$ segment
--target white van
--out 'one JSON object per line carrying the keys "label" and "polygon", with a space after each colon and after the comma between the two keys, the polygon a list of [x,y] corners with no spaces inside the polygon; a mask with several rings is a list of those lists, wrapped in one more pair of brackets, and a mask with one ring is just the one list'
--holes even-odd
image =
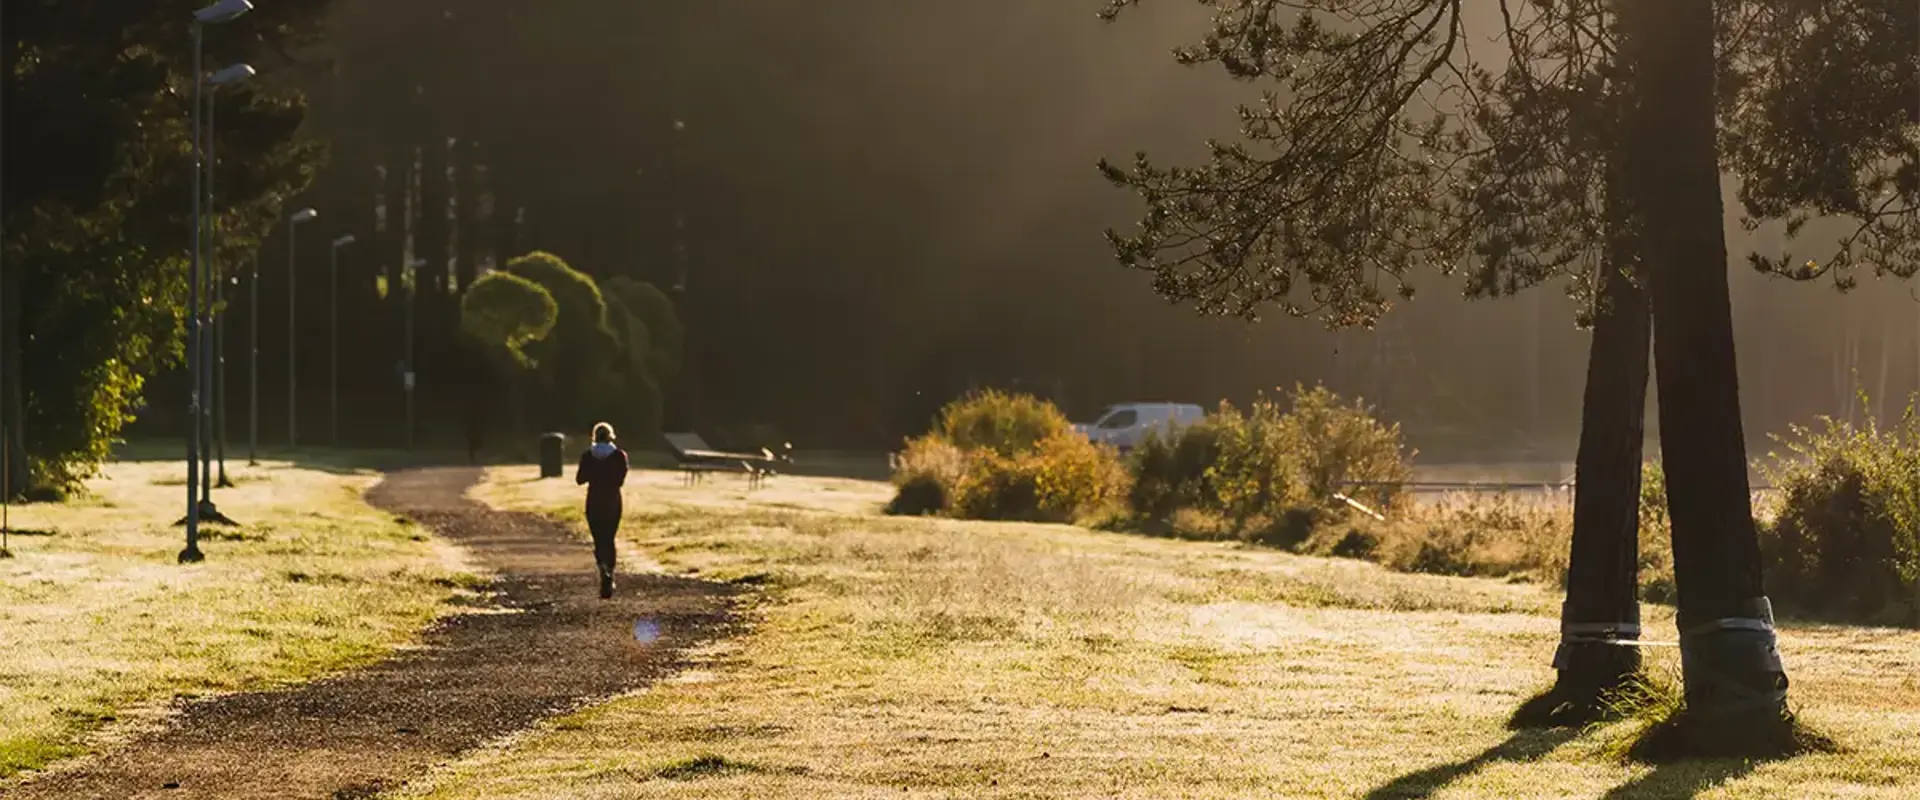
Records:
{"label": "white van", "polygon": [[1156,403],[1127,403],[1109,406],[1093,424],[1075,424],[1075,429],[1096,443],[1108,444],[1126,452],[1142,444],[1152,432],[1159,431],[1165,434],[1204,419],[1205,413],[1201,406],[1190,404]]}

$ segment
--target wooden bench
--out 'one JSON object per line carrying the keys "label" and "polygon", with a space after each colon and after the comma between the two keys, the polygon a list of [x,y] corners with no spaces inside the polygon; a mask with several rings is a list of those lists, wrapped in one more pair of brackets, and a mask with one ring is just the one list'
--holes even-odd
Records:
{"label": "wooden bench", "polygon": [[665,433],[664,438],[676,459],[678,467],[685,477],[687,485],[694,485],[710,474],[718,472],[738,472],[747,475],[750,488],[757,488],[769,477],[775,474],[779,464],[791,460],[789,444],[786,455],[778,455],[763,447],[759,453],[730,452],[713,449],[697,432]]}

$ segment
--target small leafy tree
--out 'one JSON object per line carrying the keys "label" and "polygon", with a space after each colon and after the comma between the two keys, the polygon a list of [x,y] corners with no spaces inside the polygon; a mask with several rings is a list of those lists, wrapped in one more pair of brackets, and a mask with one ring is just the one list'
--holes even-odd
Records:
{"label": "small leafy tree", "polygon": [[534,252],[509,261],[505,271],[542,286],[552,297],[559,311],[552,334],[529,347],[541,383],[541,423],[558,430],[582,427],[610,399],[620,395],[620,378],[616,367],[621,348],[609,323],[607,305],[595,280],[549,252]]}
{"label": "small leafy tree", "polygon": [[617,363],[623,389],[618,396],[608,398],[607,407],[601,416],[618,422],[622,430],[649,438],[658,433],[664,412],[664,393],[661,387],[663,378],[656,374],[656,349],[652,345],[653,337],[650,328],[631,312],[626,302],[618,294],[606,293],[609,325],[620,345],[621,353]]}
{"label": "small leafy tree", "polygon": [[1301,495],[1295,474],[1296,464],[1286,447],[1281,408],[1269,399],[1260,397],[1245,414],[1224,404],[1216,416],[1218,460],[1204,473],[1215,494],[1220,511],[1228,517],[1235,532],[1243,532],[1251,521],[1262,517],[1270,521],[1282,517],[1288,507],[1297,504]]}
{"label": "small leafy tree", "polygon": [[551,294],[540,285],[514,274],[496,271],[480,278],[468,287],[460,300],[461,329],[480,345],[508,388],[515,434],[524,432],[524,376],[536,363],[526,353],[527,346],[546,340],[558,320],[558,306]]}
{"label": "small leafy tree", "polygon": [[[1337,492],[1363,497],[1379,508],[1391,506],[1411,476],[1411,464],[1398,424],[1383,423],[1361,399],[1346,401],[1322,385],[1312,387],[1296,386],[1291,396],[1291,406],[1282,419],[1283,437],[1299,465],[1299,476],[1309,497],[1319,503],[1330,503]],[[1349,483],[1363,484],[1363,488],[1347,489]]]}
{"label": "small leafy tree", "polygon": [[648,371],[659,384],[664,386],[679,375],[684,357],[685,328],[670,298],[653,284],[624,277],[616,277],[607,281],[603,288],[610,302],[617,300],[645,329],[648,337],[644,352]]}
{"label": "small leafy tree", "polygon": [[461,298],[461,325],[464,332],[485,344],[497,348],[504,357],[521,367],[534,365],[525,350],[528,345],[542,341],[551,333],[558,319],[558,305],[552,295],[539,284],[509,272],[492,272],[472,283]]}

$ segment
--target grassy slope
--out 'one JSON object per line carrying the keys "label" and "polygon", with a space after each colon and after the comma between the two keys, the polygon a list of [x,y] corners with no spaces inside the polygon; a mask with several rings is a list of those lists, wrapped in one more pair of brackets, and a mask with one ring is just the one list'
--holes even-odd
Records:
{"label": "grassy slope", "polygon": [[[1910,797],[1920,793],[1920,669],[1920,633],[1796,627],[1782,633],[1797,700],[1809,722],[1837,737],[1850,752],[1764,765],[1705,763],[1656,769],[1619,763],[1604,754],[1632,732],[1630,722],[1585,734],[1510,734],[1502,722],[1519,701],[1548,682],[1558,598],[1537,586],[1399,574],[1364,563],[1315,559],[1229,545],[1156,540],[1058,527],[882,519],[870,513],[886,496],[885,486],[788,478],[748,496],[730,479],[691,491],[649,472],[632,488],[626,541],[670,569],[726,578],[765,573],[770,589],[754,630],[682,680],[575,715],[450,767],[415,792],[438,798],[757,797],[1435,797],[1439,798]],[[528,482],[517,472],[499,475],[481,494],[498,505],[573,514],[574,488],[562,482]],[[1658,671],[1674,670],[1673,651],[1651,651]],[[1649,621],[1664,631],[1671,617],[1655,608]]]}
{"label": "grassy slope", "polygon": [[62,505],[17,507],[11,517],[14,528],[38,533],[12,538],[14,557],[0,562],[0,778],[86,750],[88,734],[110,721],[151,718],[174,696],[257,688],[366,662],[403,643],[439,612],[464,578],[456,551],[362,502],[359,492],[376,479],[371,473],[315,471],[274,464],[236,470],[237,487],[216,492],[223,511],[246,527],[212,532],[202,545],[208,561],[188,568],[174,563],[185,534],[172,524],[184,511],[183,471],[178,463],[116,463],[90,485],[91,496]]}

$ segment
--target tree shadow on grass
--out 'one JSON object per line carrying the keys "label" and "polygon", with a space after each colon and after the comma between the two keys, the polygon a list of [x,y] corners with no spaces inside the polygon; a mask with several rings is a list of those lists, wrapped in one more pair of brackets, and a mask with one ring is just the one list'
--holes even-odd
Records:
{"label": "tree shadow on grass", "polygon": [[1603,800],[1686,800],[1697,796],[1707,790],[1750,773],[1757,765],[1755,761],[1735,760],[1714,760],[1710,761],[1685,761],[1662,765],[1641,776],[1614,788],[1603,796]]}
{"label": "tree shadow on grass", "polygon": [[10,537],[53,537],[58,535],[57,531],[52,529],[24,528],[13,527],[8,529]]}
{"label": "tree shadow on grass", "polygon": [[[261,447],[258,456],[265,462],[290,464],[297,468],[339,475],[363,475],[369,472],[389,472],[409,468],[452,466],[469,466],[466,451],[440,447],[422,447],[412,451],[398,448],[352,448],[308,447],[292,450],[281,447]],[[149,439],[124,444],[114,450],[113,460],[132,463],[184,461],[184,447],[169,440]],[[229,445],[226,462],[235,471],[247,463],[244,447],[236,448]],[[185,484],[182,476],[177,482]]]}
{"label": "tree shadow on grass", "polygon": [[1368,793],[1365,800],[1417,800],[1428,797],[1448,786],[1493,764],[1504,762],[1526,762],[1536,760],[1578,736],[1577,729],[1516,730],[1504,741],[1469,759],[1427,768],[1400,777]]}

